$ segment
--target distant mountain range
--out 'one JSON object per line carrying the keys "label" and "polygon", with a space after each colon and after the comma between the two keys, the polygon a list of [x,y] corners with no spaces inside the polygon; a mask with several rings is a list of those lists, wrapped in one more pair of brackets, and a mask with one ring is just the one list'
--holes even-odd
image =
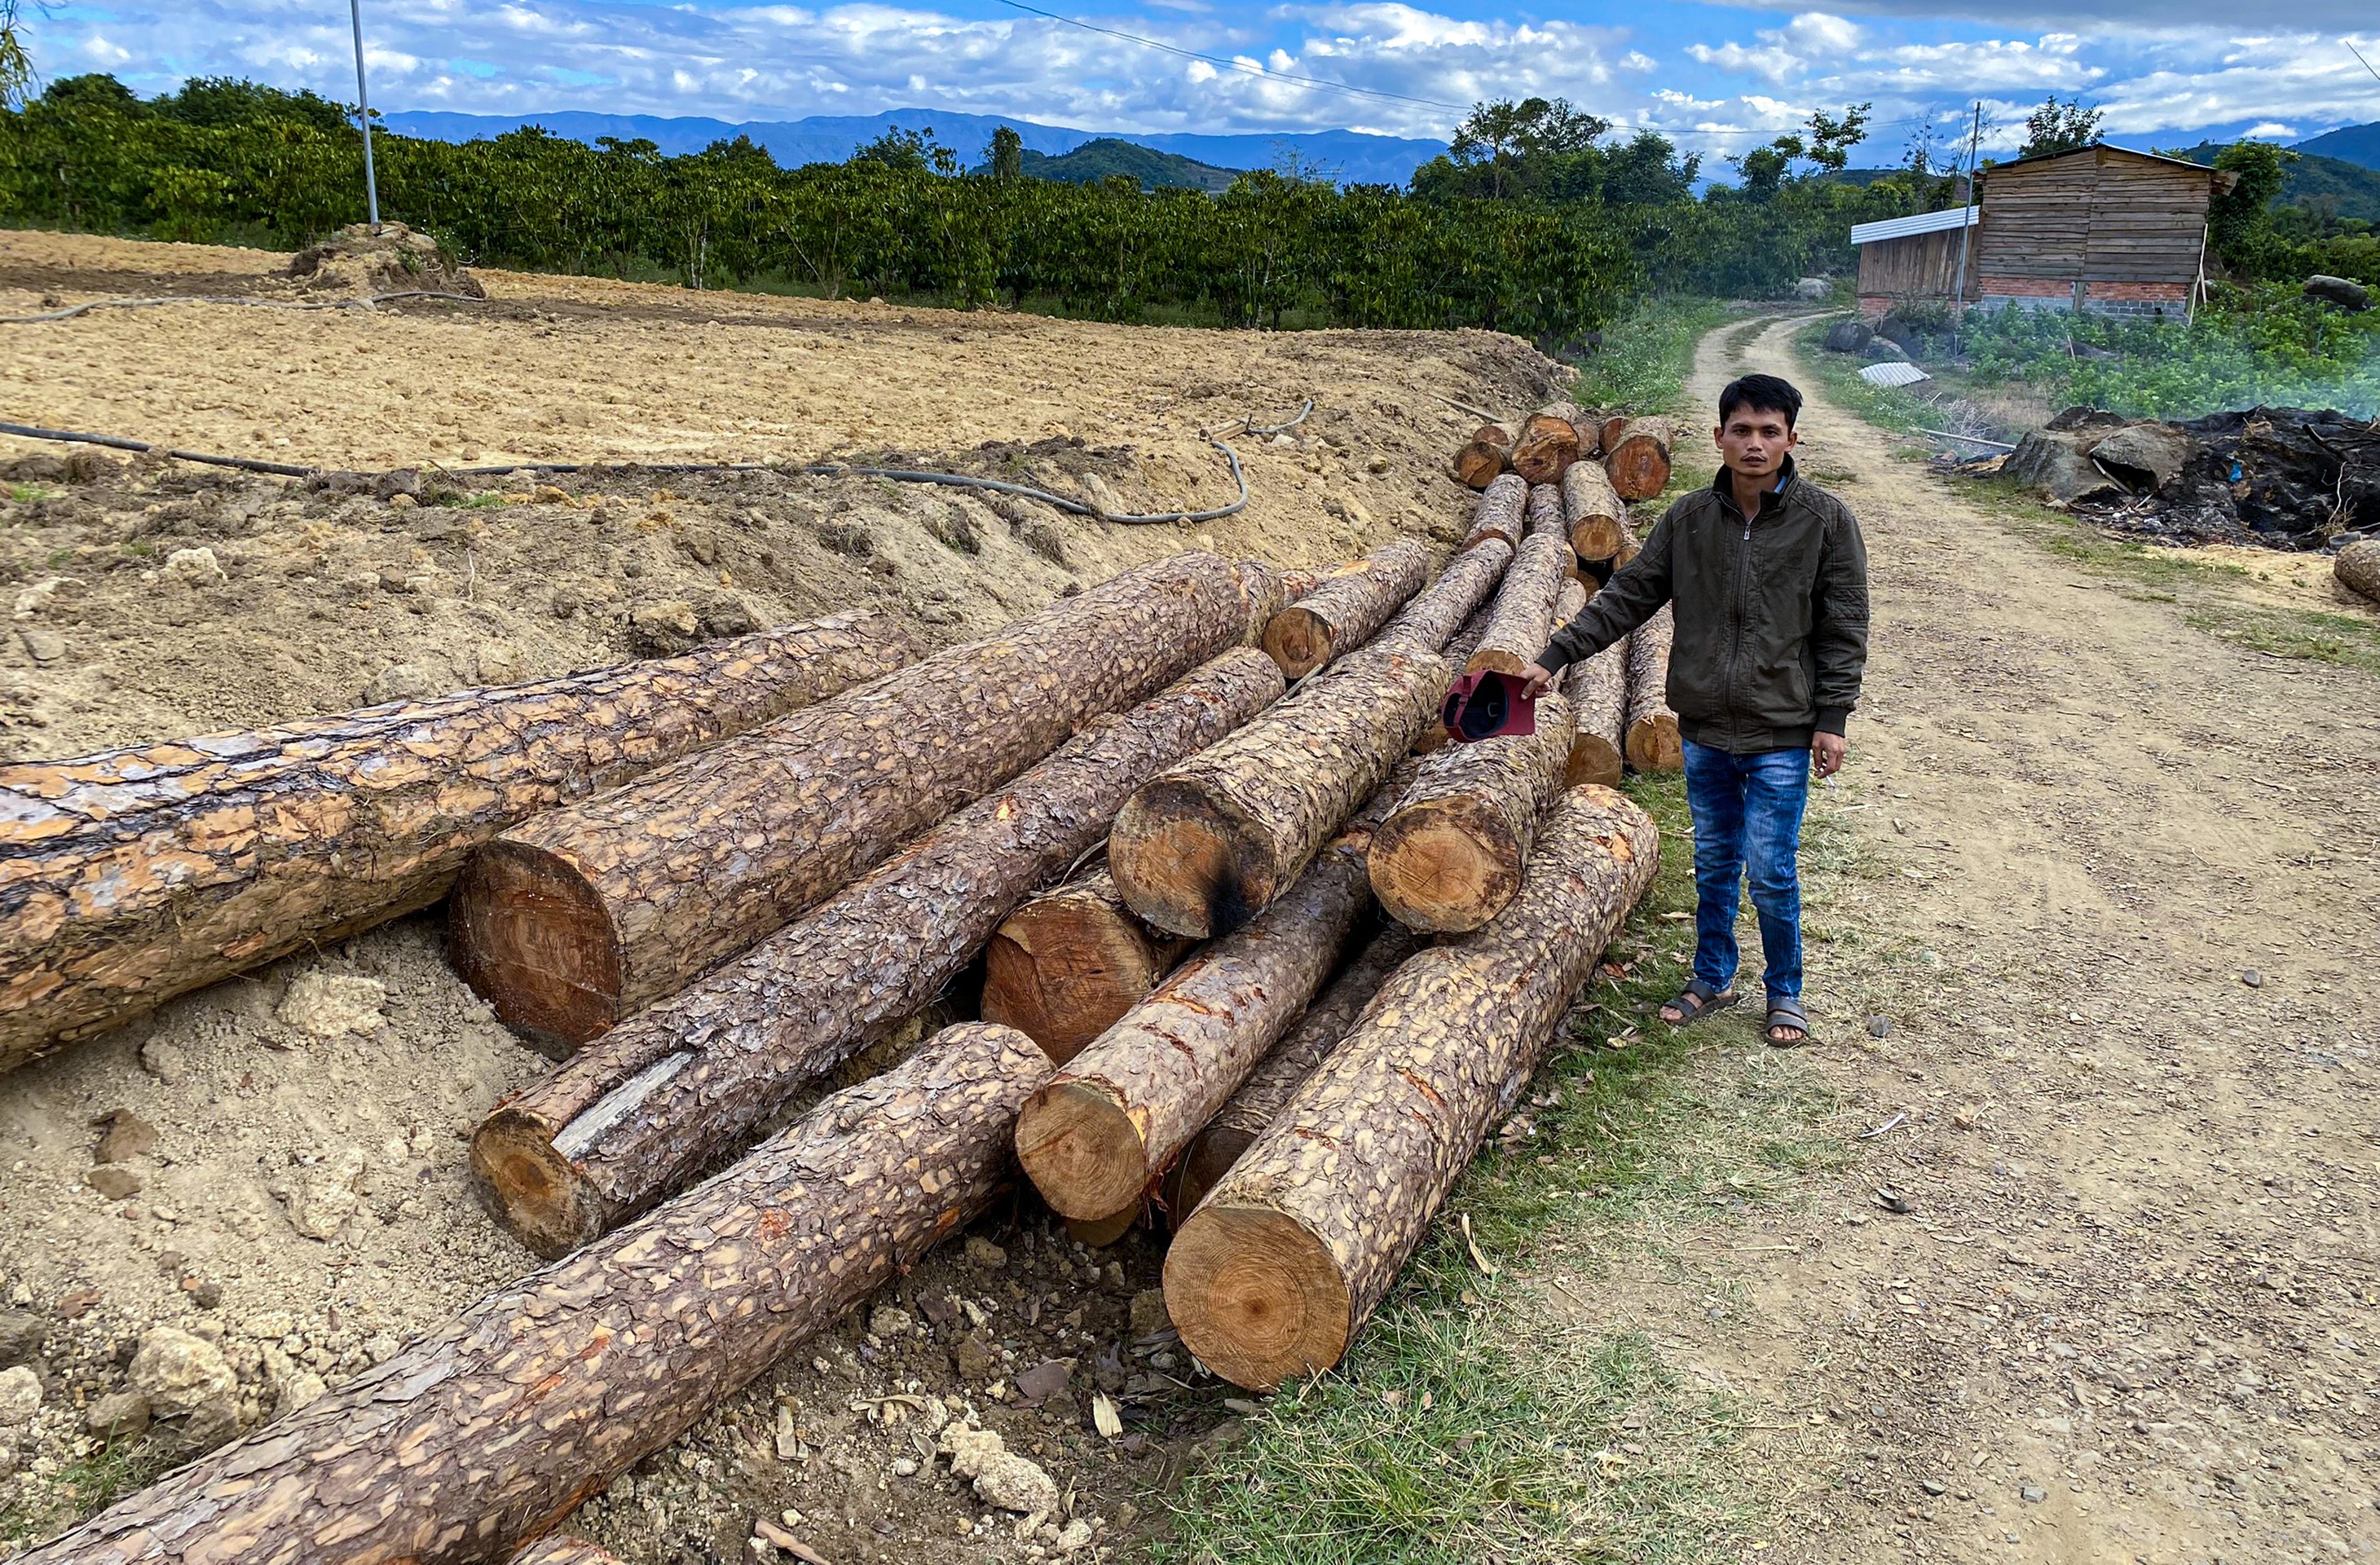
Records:
{"label": "distant mountain range", "polygon": [[2380,120],[2365,125],[2338,128],[2293,144],[2295,151],[2356,164],[2367,170],[2380,170]]}
{"label": "distant mountain range", "polygon": [[1131,177],[1145,188],[1174,188],[1218,193],[1227,189],[1245,171],[1222,167],[1123,140],[1105,137],[1087,143],[1066,153],[1052,156],[1027,150],[1023,154],[1023,172],[1028,176],[1050,181],[1091,184],[1120,175]]}
{"label": "distant mountain range", "polygon": [[783,166],[844,160],[890,129],[926,130],[972,165],[985,161],[991,132],[1002,124],[1016,129],[1027,152],[1057,160],[1096,141],[1119,142],[1176,155],[1195,166],[1231,171],[1274,168],[1292,159],[1301,169],[1347,184],[1405,184],[1416,167],[1448,150],[1445,142],[1389,137],[1341,129],[1269,134],[1210,135],[1184,133],[1148,135],[1075,129],[1003,117],[911,108],[868,116],[810,116],[796,120],[732,123],[713,118],[611,115],[574,110],[530,115],[489,115],[443,111],[396,111],[380,116],[386,128],[406,135],[453,142],[490,137],[532,125],[590,144],[601,137],[653,140],[665,154],[697,152],[714,141],[747,135]]}

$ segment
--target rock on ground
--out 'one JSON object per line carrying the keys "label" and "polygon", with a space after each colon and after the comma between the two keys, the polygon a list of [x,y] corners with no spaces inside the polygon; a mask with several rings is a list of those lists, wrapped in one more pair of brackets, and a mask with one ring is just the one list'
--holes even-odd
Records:
{"label": "rock on ground", "polygon": [[386,986],[374,978],[318,972],[306,973],[294,982],[274,1014],[285,1025],[314,1037],[327,1039],[352,1033],[370,1034],[381,1023],[387,996]]}

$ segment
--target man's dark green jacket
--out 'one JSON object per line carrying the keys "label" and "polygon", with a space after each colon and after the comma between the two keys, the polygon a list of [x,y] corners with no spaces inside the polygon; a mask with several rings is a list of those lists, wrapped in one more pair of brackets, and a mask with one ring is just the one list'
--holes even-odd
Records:
{"label": "man's dark green jacket", "polygon": [[1556,633],[1539,661],[1551,671],[1604,650],[1652,618],[1666,602],[1674,604],[1674,637],[1666,693],[1685,739],[1737,754],[1809,746],[1815,730],[1840,734],[1860,694],[1870,620],[1864,545],[1856,520],[1841,501],[1796,476],[1788,457],[1779,487],[1764,495],[1757,517],[1747,523],[1732,498],[1730,474],[1723,467],[1709,488],[1680,497],[1654,528],[1635,559],[1616,573],[1574,620]]}

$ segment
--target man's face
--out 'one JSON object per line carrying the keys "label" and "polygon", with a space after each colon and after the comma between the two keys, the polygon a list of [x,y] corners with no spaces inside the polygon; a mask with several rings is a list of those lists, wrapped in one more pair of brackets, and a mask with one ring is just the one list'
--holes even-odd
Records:
{"label": "man's face", "polygon": [[1790,426],[1783,412],[1739,406],[1714,433],[1727,467],[1746,478],[1774,476],[1798,440],[1797,431]]}

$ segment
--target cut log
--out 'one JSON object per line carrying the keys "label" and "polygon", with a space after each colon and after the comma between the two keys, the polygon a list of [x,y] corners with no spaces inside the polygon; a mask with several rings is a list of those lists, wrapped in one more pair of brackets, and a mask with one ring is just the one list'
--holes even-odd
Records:
{"label": "cut log", "polygon": [[1496,672],[1517,675],[1526,670],[1546,646],[1553,608],[1570,568],[1571,548],[1558,528],[1552,533],[1536,533],[1524,540],[1504,576],[1487,633],[1463,667],[1465,673]]}
{"label": "cut log", "polygon": [[[1443,659],[1451,669],[1463,667],[1483,639],[1493,614],[1492,601],[1472,614],[1447,645]],[[1451,736],[1440,721],[1440,714],[1433,716],[1415,743],[1414,753],[1420,756],[1432,753],[1450,742]]]}
{"label": "cut log", "polygon": [[304,1409],[187,1466],[24,1557],[19,1565],[227,1565],[233,1561],[404,1561],[410,1565],[459,1565],[502,1559],[516,1542],[551,1531],[577,1505],[898,1274],[986,1207],[1009,1176],[1009,1134],[1018,1108],[1053,1069],[1038,1047],[1014,1030],[975,1023],[948,1029],[900,1068],[836,1095],[698,1190],[587,1251],[504,1288]]}
{"label": "cut log", "polygon": [[1575,430],[1568,419],[1541,412],[1529,418],[1516,435],[1508,460],[1510,470],[1533,485],[1558,483],[1565,470],[1579,458],[1579,443]]}
{"label": "cut log", "polygon": [[918,649],[894,619],[869,612],[788,626],[704,647],[684,657],[412,703],[389,704],[274,728],[115,750],[71,760],[0,765],[0,1070],[121,1024],[195,988],[433,904],[445,893],[473,849],[530,815],[588,795],[903,666]]}
{"label": "cut log", "polygon": [[1512,432],[1498,423],[1482,424],[1454,454],[1451,469],[1458,480],[1473,490],[1483,490],[1506,470],[1513,440]]}
{"label": "cut log", "polygon": [[1413,599],[1368,646],[1367,650],[1437,653],[1482,605],[1490,601],[1512,556],[1510,547],[1491,540],[1485,546],[1456,554],[1431,587]]}
{"label": "cut log", "polygon": [[2372,601],[2380,601],[2380,540],[2367,539],[2349,544],[2334,558],[2334,576],[2340,584]]}
{"label": "cut log", "polygon": [[1626,510],[1600,465],[1582,461],[1566,471],[1560,489],[1562,509],[1572,547],[1581,559],[1594,561],[1614,558],[1626,528]]}
{"label": "cut log", "polygon": [[1293,578],[1293,574],[1261,560],[1250,558],[1232,563],[1248,620],[1243,645],[1260,646],[1264,631],[1274,616],[1303,594],[1308,584]]}
{"label": "cut log", "polygon": [[1518,892],[1542,807],[1560,788],[1572,748],[1573,722],[1568,701],[1550,693],[1537,702],[1536,732],[1445,746],[1424,758],[1416,776],[1374,837],[1368,861],[1369,882],[1383,909],[1404,927],[1426,933],[1464,933],[1491,920]]}
{"label": "cut log", "polygon": [[1615,570],[1624,567],[1637,556],[1641,549],[1641,541],[1624,515],[1620,521],[1620,540],[1611,560],[1611,567]]}
{"label": "cut log", "polygon": [[1110,837],[1109,867],[1130,907],[1160,929],[1201,939],[1231,933],[1278,899],[1337,828],[1373,793],[1437,715],[1451,681],[1450,669],[1437,654],[1388,648],[1360,649],[1313,678],[1263,717],[1143,786],[1121,810]]}
{"label": "cut log", "polygon": [[1402,925],[1390,924],[1378,931],[1254,1068],[1241,1086],[1192,1139],[1174,1163],[1166,1200],[1172,1227],[1178,1230],[1211,1188],[1282,1110],[1352,1025],[1391,971],[1420,947],[1417,938]]}
{"label": "cut log", "polygon": [[1428,579],[1431,564],[1429,551],[1415,541],[1400,539],[1371,552],[1366,571],[1324,581],[1300,601],[1275,614],[1265,628],[1262,645],[1290,679],[1301,678],[1372,637]]}
{"label": "cut log", "polygon": [[1516,476],[1506,474],[1488,486],[1475,509],[1473,526],[1460,548],[1466,552],[1491,539],[1515,548],[1524,534],[1524,510],[1529,485]]}
{"label": "cut log", "polygon": [[1597,411],[1582,409],[1572,420],[1580,443],[1580,461],[1585,462],[1598,462],[1603,455],[1602,437],[1603,415]]}
{"label": "cut log", "polygon": [[1625,746],[1628,763],[1640,772],[1682,770],[1682,743],[1676,714],[1665,698],[1673,632],[1672,610],[1667,604],[1628,638],[1628,721]]}
{"label": "cut log", "polygon": [[533,1543],[513,1557],[510,1565],[622,1565],[615,1555],[584,1539],[564,1534],[552,1534]]}
{"label": "cut log", "polygon": [[449,946],[456,969],[506,1022],[535,1037],[577,1045],[601,1035],[626,1013],[676,989],[783,925],[955,807],[1023,771],[1089,719],[1140,700],[1244,638],[1247,601],[1229,562],[1196,552],[1139,567],[1007,627],[665,769],[633,785],[529,821],[480,848],[456,884],[450,914]]}
{"label": "cut log", "polygon": [[1560,486],[1557,484],[1532,485],[1524,510],[1524,524],[1527,534],[1548,533],[1567,538],[1567,528],[1564,519]]}
{"label": "cut log", "polygon": [[1126,906],[1111,876],[1103,867],[1032,899],[1003,921],[987,947],[981,1019],[1014,1026],[1033,1038],[1062,1065],[1142,1001],[1175,965],[1194,942],[1153,928]]}
{"label": "cut log", "polygon": [[1191,958],[1144,1001],[1083,1050],[1029,1101],[1017,1122],[1016,1147],[1023,1170],[1051,1207],[1068,1218],[1091,1219],[1119,1212],[1138,1199],[1156,1176],[1237,1087],[1320,988],[1370,905],[1364,863],[1373,827],[1395,797],[1388,786],[1316,856],[1288,892],[1247,924]]}
{"label": "cut log", "polygon": [[[1565,789],[1585,782],[1616,787],[1622,777],[1625,759],[1627,683],[1627,639],[1591,658],[1570,665],[1564,670],[1560,689],[1571,709],[1575,727],[1563,780]],[[1587,590],[1575,581],[1566,586],[1553,622],[1557,629],[1568,624],[1586,605]]]}
{"label": "cut log", "polygon": [[1544,825],[1523,892],[1496,921],[1468,937],[1414,954],[1389,977],[1348,1036],[1180,1229],[1164,1266],[1165,1304],[1185,1346],[1214,1372],[1245,1388],[1269,1391],[1289,1378],[1331,1368],[1386,1292],[1491,1123],[1495,1110],[1536,1065],[1563,1012],[1651,877],[1658,855],[1658,832],[1640,809],[1609,789],[1582,788],[1564,795]]}
{"label": "cut log", "polygon": [[1230,732],[1281,692],[1280,672],[1259,650],[1236,649],[1134,711],[1098,722],[1016,782],[977,801],[790,927],[679,995],[636,1016],[489,1115],[474,1136],[470,1161],[494,1208],[529,1248],[550,1258],[585,1243],[665,1195],[759,1130],[796,1091],[881,1036],[950,984],[1017,904],[1095,846],[1106,823],[1135,784]]}
{"label": "cut log", "polygon": [[1599,450],[1605,457],[1609,456],[1630,420],[1625,414],[1616,414],[1604,417],[1601,420],[1597,443]]}
{"label": "cut log", "polygon": [[1660,495],[1670,483],[1673,423],[1666,418],[1630,419],[1620,431],[1616,442],[1608,442],[1604,466],[1613,490],[1622,501],[1642,501]]}
{"label": "cut log", "polygon": [[1123,1210],[1105,1218],[1090,1219],[1063,1219],[1064,1226],[1070,1240],[1092,1249],[1104,1248],[1120,1241],[1139,1220],[1143,1207],[1143,1202],[1135,1199]]}

